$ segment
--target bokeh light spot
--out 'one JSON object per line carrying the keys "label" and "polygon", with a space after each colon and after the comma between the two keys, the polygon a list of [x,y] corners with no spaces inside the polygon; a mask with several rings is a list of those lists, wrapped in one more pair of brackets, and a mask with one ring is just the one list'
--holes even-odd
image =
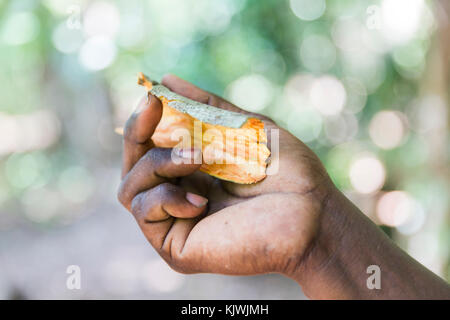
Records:
{"label": "bokeh light spot", "polygon": [[114,60],[116,56],[116,47],[114,43],[111,39],[104,37],[100,36],[96,36],[88,39],[83,45],[80,50],[79,59],[82,65],[87,69],[93,71],[101,70],[107,68]]}
{"label": "bokeh light spot", "polygon": [[326,4],[325,0],[290,0],[290,6],[294,14],[299,18],[306,21],[310,21],[318,19],[322,16],[326,9]]}
{"label": "bokeh light spot", "polygon": [[388,226],[395,227],[403,234],[411,234],[417,232],[422,226],[425,220],[425,214],[421,205],[409,194],[403,191],[392,191],[386,193],[381,196],[377,203],[376,209],[377,215],[381,223]]}
{"label": "bokeh light spot", "polygon": [[381,7],[382,29],[384,36],[390,41],[395,44],[408,42],[413,37],[420,26],[421,17],[424,9],[425,4],[423,0],[383,0]]}
{"label": "bokeh light spot", "polygon": [[333,76],[323,76],[316,79],[312,85],[311,92],[311,103],[321,114],[329,116],[330,115],[335,115],[341,112],[345,104],[346,100],[346,92],[344,87],[340,81]]}
{"label": "bokeh light spot", "polygon": [[369,133],[372,140],[377,146],[383,149],[392,149],[399,146],[403,142],[406,132],[406,127],[404,123],[405,117],[400,112],[394,111],[380,111],[373,117],[370,123],[369,128]]}
{"label": "bokeh light spot", "polygon": [[259,111],[265,108],[271,101],[274,93],[273,87],[270,81],[262,75],[255,74],[251,74],[239,78],[230,84],[227,90],[227,95],[232,103],[249,111]]}
{"label": "bokeh light spot", "polygon": [[381,189],[384,184],[385,180],[385,169],[383,165],[379,159],[372,155],[360,155],[354,160],[350,166],[350,170],[349,175],[351,184],[356,191],[363,194],[370,194],[375,192]]}
{"label": "bokeh light spot", "polygon": [[53,32],[52,37],[52,42],[56,49],[64,53],[72,53],[77,51],[81,47],[83,40],[83,36],[80,30],[76,29],[69,29],[65,23],[62,23],[57,26]]}
{"label": "bokeh light spot", "polygon": [[84,15],[83,22],[83,29],[87,36],[97,36],[112,37],[116,34],[119,29],[120,23],[120,16],[117,8],[113,2],[100,1],[96,1],[91,4],[87,9]]}
{"label": "bokeh light spot", "polygon": [[1,38],[3,42],[9,45],[21,45],[31,41],[35,39],[39,33],[40,25],[38,18],[31,12],[27,11],[22,11],[9,15],[4,23],[1,34]]}

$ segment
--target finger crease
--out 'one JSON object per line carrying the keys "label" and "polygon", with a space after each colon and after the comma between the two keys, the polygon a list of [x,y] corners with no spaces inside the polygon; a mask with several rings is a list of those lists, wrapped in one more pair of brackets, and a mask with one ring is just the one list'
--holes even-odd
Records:
{"label": "finger crease", "polygon": [[[175,221],[175,218],[174,218],[163,239],[162,243],[160,247],[160,250],[164,250],[162,249],[164,248],[168,237],[171,230],[174,225]],[[171,248],[173,237],[170,237],[169,248],[169,255],[172,259]]]}
{"label": "finger crease", "polygon": [[147,224],[151,224],[162,223],[174,217],[168,216],[168,217],[162,220],[154,221],[146,219],[144,219],[144,222]]}
{"label": "finger crease", "polygon": [[[188,233],[179,252],[179,256],[181,256],[182,255],[187,242],[191,234],[193,229],[194,229],[195,225],[194,225]],[[204,217],[208,216],[208,214],[210,210],[210,205],[208,202],[204,211],[198,218],[199,220],[203,218]]]}

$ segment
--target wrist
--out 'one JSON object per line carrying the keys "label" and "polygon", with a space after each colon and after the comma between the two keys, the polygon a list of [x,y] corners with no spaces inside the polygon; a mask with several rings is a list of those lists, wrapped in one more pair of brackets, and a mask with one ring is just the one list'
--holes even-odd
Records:
{"label": "wrist", "polygon": [[[346,266],[342,263],[349,260],[344,257],[348,254],[343,248],[349,249],[348,245],[351,240],[349,237],[350,229],[359,229],[355,225],[362,221],[358,218],[363,214],[335,187],[331,186],[325,197],[323,197],[322,208],[319,219],[318,228],[316,236],[313,240],[298,267],[290,277],[298,282],[307,296],[313,298],[321,298],[321,288],[325,287],[335,289],[337,296],[339,289],[339,284],[346,271]],[[328,292],[329,296],[334,293]]]}
{"label": "wrist", "polygon": [[[380,298],[411,299],[423,299],[449,297],[450,287],[441,279],[425,268],[399,248],[373,223],[339,191],[334,186],[324,199],[318,225],[316,236],[303,256],[294,272],[288,275],[299,283],[307,297],[315,299],[376,299]],[[375,264],[381,271],[380,276],[381,282],[379,290],[371,290],[367,285],[368,276],[367,268]]]}

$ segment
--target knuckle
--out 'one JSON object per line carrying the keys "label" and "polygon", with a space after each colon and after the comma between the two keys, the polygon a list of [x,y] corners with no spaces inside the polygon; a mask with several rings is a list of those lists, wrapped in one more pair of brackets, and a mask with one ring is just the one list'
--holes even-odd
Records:
{"label": "knuckle", "polygon": [[146,152],[144,156],[145,160],[153,163],[157,159],[157,155],[158,151],[159,148],[153,148]]}
{"label": "knuckle", "polygon": [[122,183],[121,183],[118,190],[117,194],[117,198],[120,203],[125,207],[127,207],[127,198],[125,189],[125,185]]}
{"label": "knuckle", "polygon": [[197,273],[197,271],[193,266],[193,265],[184,259],[183,259],[179,257],[175,257],[174,259],[173,266],[172,268],[176,271],[183,274],[192,274]]}
{"label": "knuckle", "polygon": [[150,142],[149,138],[145,135],[140,134],[138,133],[140,132],[135,129],[136,120],[139,114],[133,113],[129,118],[126,123],[124,128],[124,132],[123,134],[124,140],[137,144],[147,144]]}
{"label": "knuckle", "polygon": [[164,194],[170,192],[171,190],[171,184],[167,182],[165,182],[160,184],[156,187],[157,189],[160,194]]}
{"label": "knuckle", "polygon": [[[177,272],[182,274],[186,274],[186,275],[195,273],[194,269],[190,267],[188,263],[175,255],[174,257],[173,254],[170,258],[166,258],[164,259],[170,268]],[[169,253],[164,252],[163,255],[165,256]]]}
{"label": "knuckle", "polygon": [[126,122],[123,135],[124,139],[128,141],[133,140],[132,138],[133,134],[133,125],[135,121],[135,116],[134,114],[130,116],[130,117]]}
{"label": "knuckle", "polygon": [[165,84],[173,78],[173,75],[171,74],[165,74],[162,78],[161,83],[164,85]]}
{"label": "knuckle", "polygon": [[136,197],[135,196],[131,202],[131,211],[134,215],[139,216],[141,215],[142,211],[142,203],[144,195],[141,193],[142,194],[138,194]]}
{"label": "knuckle", "polygon": [[145,160],[153,164],[157,165],[160,161],[161,156],[160,155],[160,148],[153,148],[146,152],[144,156]]}
{"label": "knuckle", "polygon": [[191,269],[184,267],[177,266],[172,264],[171,267],[173,270],[179,273],[187,275],[192,274],[194,273]]}
{"label": "knuckle", "polygon": [[179,191],[178,188],[170,183],[166,182],[165,182],[161,184],[160,184],[156,187],[157,191],[156,191],[158,195],[161,200],[161,202],[167,202],[169,199],[178,194]]}
{"label": "knuckle", "polygon": [[152,148],[144,155],[145,159],[149,162],[156,168],[161,166],[168,160],[167,158],[168,154],[170,157],[170,154],[166,151],[170,151],[170,149],[160,148]]}

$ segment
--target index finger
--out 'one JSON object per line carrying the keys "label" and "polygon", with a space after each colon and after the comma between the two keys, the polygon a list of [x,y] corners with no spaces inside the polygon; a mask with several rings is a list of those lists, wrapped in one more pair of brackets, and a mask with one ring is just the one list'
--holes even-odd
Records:
{"label": "index finger", "polygon": [[122,171],[122,179],[128,173],[142,156],[154,146],[151,138],[162,116],[162,105],[159,99],[150,94],[141,100],[135,111],[128,120],[125,126],[124,133],[124,147]]}
{"label": "index finger", "polygon": [[183,79],[176,76],[172,74],[167,74],[162,78],[161,84],[165,86],[174,92],[192,100],[230,111],[239,113],[263,120],[266,124],[270,126],[274,124],[273,120],[263,115],[252,112],[246,111],[226,100],[214,94],[204,90]]}
{"label": "index finger", "polygon": [[206,104],[223,109],[235,112],[249,114],[249,113],[236,106],[224,99],[216,95],[202,89],[185,80],[178,77],[172,74],[167,74],[162,79],[161,83],[172,91],[190,99]]}

